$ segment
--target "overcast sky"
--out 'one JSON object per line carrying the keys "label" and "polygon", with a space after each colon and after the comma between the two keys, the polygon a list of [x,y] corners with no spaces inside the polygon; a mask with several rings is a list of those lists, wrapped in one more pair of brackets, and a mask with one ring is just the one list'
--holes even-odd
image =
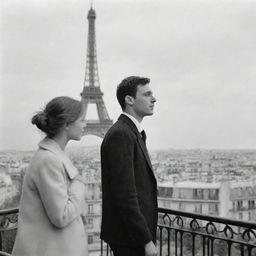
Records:
{"label": "overcast sky", "polygon": [[[151,78],[150,85],[157,100],[154,116],[144,118],[143,126],[148,133],[148,149],[185,148],[214,148],[218,149],[245,148],[256,148],[256,123],[255,119],[256,101],[256,1],[252,0],[131,0],[94,0],[93,5],[97,15],[96,28],[98,63],[101,89],[104,93],[104,100],[110,116],[113,120],[117,119],[121,111],[115,97],[116,85],[125,77],[131,75],[139,75]],[[0,133],[0,149],[35,149],[42,135],[30,122],[31,116],[55,96],[66,95],[79,99],[83,86],[86,58],[88,25],[87,14],[90,7],[90,0],[1,0],[1,34],[0,39],[1,53],[0,88],[1,92]],[[101,139],[91,136],[86,136],[75,145],[91,145],[100,143]]]}

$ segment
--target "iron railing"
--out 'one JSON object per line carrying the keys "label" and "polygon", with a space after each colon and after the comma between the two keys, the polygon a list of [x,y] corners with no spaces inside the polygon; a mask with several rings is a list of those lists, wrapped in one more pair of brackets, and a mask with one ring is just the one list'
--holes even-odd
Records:
{"label": "iron railing", "polygon": [[10,209],[0,210],[0,255],[2,255],[1,252],[4,251],[9,253],[13,250],[12,249],[16,234],[18,219],[18,208],[12,208],[14,209]]}
{"label": "iron railing", "polygon": [[159,208],[158,239],[159,255],[162,256],[229,256],[256,256],[256,224],[251,222],[247,222],[229,219],[185,212]]}
{"label": "iron railing", "polygon": [[[157,234],[157,246],[159,250],[159,256],[256,256],[256,224],[252,222],[247,222],[217,217],[179,211],[162,208],[158,208],[159,220]],[[4,251],[11,252],[4,248],[6,245],[5,238],[14,240],[15,234],[11,236],[5,234],[16,229],[17,230],[18,208],[0,211],[0,251]],[[108,256],[112,255],[109,246],[102,242],[101,245],[101,256]]]}

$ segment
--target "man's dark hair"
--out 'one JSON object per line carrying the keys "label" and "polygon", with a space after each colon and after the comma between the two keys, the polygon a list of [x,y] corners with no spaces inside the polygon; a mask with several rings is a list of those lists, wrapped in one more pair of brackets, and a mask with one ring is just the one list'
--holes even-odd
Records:
{"label": "man's dark hair", "polygon": [[131,76],[122,80],[122,81],[117,87],[116,95],[119,103],[121,106],[122,110],[124,110],[126,106],[125,99],[126,96],[128,95],[133,97],[134,99],[136,96],[136,94],[138,85],[145,85],[149,83],[150,81],[150,79],[148,78],[135,76]]}

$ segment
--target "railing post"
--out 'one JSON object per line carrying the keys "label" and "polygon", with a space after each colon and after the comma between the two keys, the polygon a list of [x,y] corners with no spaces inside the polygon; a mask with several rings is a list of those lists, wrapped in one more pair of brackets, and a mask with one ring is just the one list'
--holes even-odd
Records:
{"label": "railing post", "polygon": [[2,234],[0,230],[0,251],[2,251]]}
{"label": "railing post", "polygon": [[175,230],[175,256],[178,256],[177,251],[177,247],[178,241],[177,234],[178,232],[179,231]]}
{"label": "railing post", "polygon": [[248,256],[251,256],[252,248],[251,246],[248,246]]}
{"label": "railing post", "polygon": [[244,256],[244,246],[242,244],[240,248],[241,254],[241,256]]}
{"label": "railing post", "polygon": [[183,233],[184,232],[180,231],[180,256],[183,256]]}
{"label": "railing post", "polygon": [[231,256],[232,244],[232,242],[228,242],[228,256]]}
{"label": "railing post", "polygon": [[192,234],[192,256],[195,256],[195,239],[196,235],[194,234]]}
{"label": "railing post", "polygon": [[162,244],[163,246],[162,239],[162,227],[159,228],[159,231],[160,235],[159,233],[160,241],[160,256],[162,256]]}
{"label": "railing post", "polygon": [[211,256],[214,256],[213,246],[214,242],[214,238],[212,238],[210,239],[211,249]]}
{"label": "railing post", "polygon": [[168,244],[167,246],[168,254],[166,255],[170,256],[170,229],[167,229],[168,235]]}
{"label": "railing post", "polygon": [[205,239],[206,240],[205,236],[203,236],[203,256],[207,255],[206,254],[205,249],[206,243]]}

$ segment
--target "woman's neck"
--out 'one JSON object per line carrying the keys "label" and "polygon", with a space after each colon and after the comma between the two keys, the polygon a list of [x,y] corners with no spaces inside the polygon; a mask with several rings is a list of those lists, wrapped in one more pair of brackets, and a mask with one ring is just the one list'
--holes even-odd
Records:
{"label": "woman's neck", "polygon": [[68,140],[64,134],[58,134],[52,138],[60,147],[64,152],[66,146],[68,142]]}

